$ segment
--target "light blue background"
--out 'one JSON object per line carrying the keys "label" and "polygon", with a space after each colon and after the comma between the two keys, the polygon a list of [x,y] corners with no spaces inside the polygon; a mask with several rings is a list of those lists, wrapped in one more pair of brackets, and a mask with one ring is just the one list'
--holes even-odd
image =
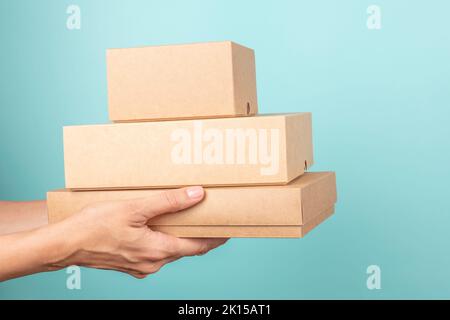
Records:
{"label": "light blue background", "polygon": [[[44,198],[46,190],[63,187],[62,125],[103,123],[108,122],[105,59],[105,48],[218,40],[233,40],[256,50],[259,105],[261,113],[313,111],[316,170],[336,170],[338,179],[339,197],[336,215],[306,237],[298,240],[234,239],[225,246],[203,257],[187,258],[172,264],[145,280],[137,280],[121,273],[82,269],[82,290],[66,290],[66,271],[30,276],[0,284],[0,298],[141,298],[146,299],[189,298],[450,298],[450,212],[449,207],[450,124],[450,1],[369,1],[363,0],[331,1],[87,1],[0,1],[0,106],[0,199],[21,200]],[[69,4],[79,4],[82,16],[81,31],[66,30],[66,9]],[[366,267],[372,264],[380,265],[382,272],[382,289],[370,291],[366,286]],[[368,30],[366,8],[372,4],[380,5],[382,12],[382,30]]]}

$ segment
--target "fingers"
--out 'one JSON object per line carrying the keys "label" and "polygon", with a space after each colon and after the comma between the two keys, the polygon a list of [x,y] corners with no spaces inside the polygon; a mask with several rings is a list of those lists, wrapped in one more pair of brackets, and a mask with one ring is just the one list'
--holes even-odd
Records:
{"label": "fingers", "polygon": [[170,257],[172,258],[168,258],[157,261],[146,261],[138,264],[133,267],[137,271],[132,272],[135,273],[147,276],[151,274],[157,273],[162,268],[167,264],[176,260],[180,258]]}
{"label": "fingers", "polygon": [[201,255],[225,243],[229,238],[180,238],[164,233],[156,231],[151,231],[151,238],[152,248],[146,255],[150,260],[176,259],[185,256]]}
{"label": "fingers", "polygon": [[167,190],[153,196],[128,201],[133,207],[138,208],[138,213],[143,215],[148,220],[158,215],[166,213],[173,213],[185,209],[194,205],[202,200],[204,196],[204,189],[200,186],[195,186],[178,189]]}
{"label": "fingers", "polygon": [[144,279],[149,275],[158,272],[163,266],[184,256],[202,255],[215,248],[225,243],[229,239],[221,238],[202,239],[190,238],[178,238],[165,234],[157,232],[154,232],[154,237],[152,241],[155,242],[158,248],[157,250],[153,249],[146,254],[146,259],[142,258],[140,260],[125,266],[114,266],[110,268],[127,273],[138,279]]}
{"label": "fingers", "polygon": [[175,238],[177,251],[174,255],[181,256],[188,256],[201,255],[205,254],[209,251],[225,243],[229,239],[221,238]]}

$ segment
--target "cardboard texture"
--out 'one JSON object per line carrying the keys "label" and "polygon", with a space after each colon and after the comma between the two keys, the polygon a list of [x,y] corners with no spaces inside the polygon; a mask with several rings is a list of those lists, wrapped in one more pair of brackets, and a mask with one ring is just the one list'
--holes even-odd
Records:
{"label": "cardboard texture", "polygon": [[247,117],[194,120],[130,123],[64,127],[64,153],[66,188],[91,190],[100,189],[165,188],[190,185],[219,186],[285,184],[302,174],[313,164],[311,113],[293,113]]}
{"label": "cardboard texture", "polygon": [[256,114],[258,110],[256,88],[255,59],[253,50],[231,42],[227,41],[191,44],[141,47],[139,48],[107,49],[107,67],[109,110],[110,119],[115,122],[128,121],[144,121],[153,120],[243,116]]}
{"label": "cardboard texture", "polygon": [[301,238],[303,237],[334,213],[334,206],[316,217],[311,221],[304,225],[298,226],[150,226],[153,230],[173,235],[177,237],[196,238]]}
{"label": "cardboard texture", "polygon": [[[205,200],[195,206],[180,212],[159,216],[151,220],[148,224],[154,229],[181,237],[301,237],[333,213],[336,197],[336,180],[334,172],[319,172],[315,173],[306,173],[289,184],[282,186],[226,187],[207,188]],[[134,199],[154,195],[160,193],[161,189],[83,191],[71,191],[66,189],[47,192],[47,201],[50,224],[58,222],[81,210],[92,203],[104,201]]]}

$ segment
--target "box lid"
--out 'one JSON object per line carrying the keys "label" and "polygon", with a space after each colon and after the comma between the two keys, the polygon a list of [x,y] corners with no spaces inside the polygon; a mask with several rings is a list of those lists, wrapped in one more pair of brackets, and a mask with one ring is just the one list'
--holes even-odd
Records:
{"label": "box lid", "polygon": [[[256,226],[263,225],[303,225],[333,206],[336,201],[336,187],[335,174],[331,172],[319,172],[315,173],[306,173],[287,185],[281,186],[264,186],[240,187],[238,192],[229,187],[217,188],[208,188],[205,199],[202,203],[181,212],[159,216],[150,221],[150,225],[236,225],[252,225]],[[207,200],[212,197],[212,201]]]}
{"label": "box lid", "polygon": [[[318,172],[316,173],[306,173],[287,185],[277,186],[220,187],[206,188],[206,195],[204,200],[195,206],[180,212],[162,215],[151,220],[148,224],[161,226],[178,225],[204,226],[213,225],[233,226],[245,225],[262,226],[266,225],[279,226],[287,226],[304,225],[334,205],[336,201],[336,187],[335,174],[331,172]],[[146,190],[120,190],[98,191],[72,191],[66,190],[52,191],[48,193],[48,209],[51,222],[55,222],[79,211],[86,206],[95,202],[131,199],[149,196],[159,193],[161,189],[148,189]]]}

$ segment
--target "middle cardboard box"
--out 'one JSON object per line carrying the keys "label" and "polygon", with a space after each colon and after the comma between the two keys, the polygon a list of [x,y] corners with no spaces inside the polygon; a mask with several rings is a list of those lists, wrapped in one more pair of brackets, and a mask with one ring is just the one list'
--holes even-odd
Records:
{"label": "middle cardboard box", "polygon": [[266,185],[286,184],[302,174],[313,164],[311,113],[293,113],[289,114],[259,115],[250,117],[168,121],[75,126],[64,127],[64,156],[66,188],[76,190],[162,188],[166,188],[190,185],[217,186]]}

